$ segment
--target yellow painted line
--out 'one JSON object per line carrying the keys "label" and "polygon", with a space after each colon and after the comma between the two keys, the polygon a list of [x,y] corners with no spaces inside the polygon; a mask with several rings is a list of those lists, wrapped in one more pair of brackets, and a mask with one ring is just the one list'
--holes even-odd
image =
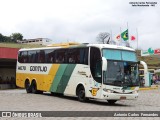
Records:
{"label": "yellow painted line", "polygon": [[154,90],[159,88],[157,87],[147,87],[143,88],[139,88],[139,90]]}

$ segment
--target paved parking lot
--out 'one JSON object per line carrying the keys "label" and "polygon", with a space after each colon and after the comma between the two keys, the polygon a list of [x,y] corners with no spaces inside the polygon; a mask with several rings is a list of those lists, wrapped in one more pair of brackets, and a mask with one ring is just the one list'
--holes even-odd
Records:
{"label": "paved parking lot", "polygon": [[[160,102],[159,104],[160,96],[160,89],[156,90],[151,90],[139,91],[139,96],[138,100],[125,100],[119,101],[114,105],[109,105],[106,101],[94,100],[90,100],[90,101],[86,103],[82,103],[77,100],[78,99],[74,97],[58,96],[51,96],[50,93],[38,94],[27,94],[25,90],[21,89],[17,89],[13,90],[1,90],[0,93],[0,111],[160,111]],[[73,116],[72,118],[68,118],[71,119],[75,119]],[[50,118],[44,118],[47,119],[52,119]],[[97,119],[99,118],[95,118],[93,119]],[[119,118],[115,118],[113,119],[117,119]],[[126,119],[128,118],[124,118],[122,119]],[[135,118],[133,119],[137,119],[139,118]],[[160,118],[156,118],[154,119],[158,119]],[[64,119],[66,118],[61,118]]]}

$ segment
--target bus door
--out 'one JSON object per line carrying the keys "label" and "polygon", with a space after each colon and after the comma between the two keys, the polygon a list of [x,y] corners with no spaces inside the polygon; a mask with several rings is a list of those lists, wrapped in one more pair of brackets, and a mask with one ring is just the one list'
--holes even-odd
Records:
{"label": "bus door", "polygon": [[90,52],[90,68],[93,79],[93,83],[91,87],[92,87],[91,91],[92,97],[96,98],[100,98],[102,90],[101,87],[102,89],[102,66],[101,53],[99,49],[94,47],[91,47]]}

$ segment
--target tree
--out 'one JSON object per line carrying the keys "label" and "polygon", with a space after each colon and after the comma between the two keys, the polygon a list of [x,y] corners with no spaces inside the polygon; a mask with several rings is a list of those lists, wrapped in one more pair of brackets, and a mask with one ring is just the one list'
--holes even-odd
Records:
{"label": "tree", "polygon": [[0,42],[4,42],[4,37],[0,32]]}
{"label": "tree", "polygon": [[102,32],[100,33],[99,33],[97,37],[97,41],[104,44],[109,44],[110,38],[110,34],[106,32]]}
{"label": "tree", "polygon": [[12,33],[11,38],[13,42],[16,42],[18,40],[23,40],[23,35],[20,33]]}
{"label": "tree", "polygon": [[7,36],[4,36],[4,42],[12,42],[11,37]]}

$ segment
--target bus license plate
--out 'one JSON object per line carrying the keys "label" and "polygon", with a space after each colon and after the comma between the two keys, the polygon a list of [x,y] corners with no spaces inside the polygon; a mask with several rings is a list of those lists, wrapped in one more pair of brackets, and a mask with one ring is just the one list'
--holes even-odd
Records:
{"label": "bus license plate", "polygon": [[121,95],[120,100],[125,100],[127,98],[123,96],[122,97]]}

